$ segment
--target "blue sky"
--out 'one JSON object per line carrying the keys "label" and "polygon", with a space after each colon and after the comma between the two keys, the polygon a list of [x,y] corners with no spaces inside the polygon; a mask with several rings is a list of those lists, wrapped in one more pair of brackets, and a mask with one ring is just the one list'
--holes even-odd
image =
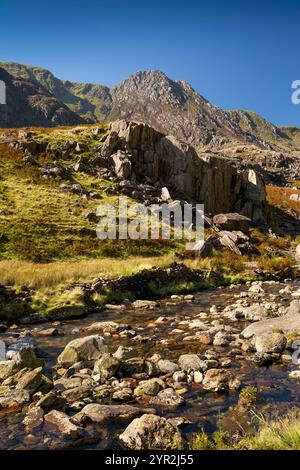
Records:
{"label": "blue sky", "polygon": [[41,66],[50,69],[58,78],[105,84],[109,86],[118,83],[137,70],[160,69],[172,78],[186,80],[201,94],[214,104],[225,109],[252,109],[277,125],[295,125],[300,127],[300,107],[291,103],[291,83],[300,78],[300,50],[299,43],[300,21],[300,0],[271,1],[213,0],[208,1],[148,0],[84,0],[53,0],[49,2],[30,0],[23,2],[15,0],[1,0],[0,7],[0,60]]}

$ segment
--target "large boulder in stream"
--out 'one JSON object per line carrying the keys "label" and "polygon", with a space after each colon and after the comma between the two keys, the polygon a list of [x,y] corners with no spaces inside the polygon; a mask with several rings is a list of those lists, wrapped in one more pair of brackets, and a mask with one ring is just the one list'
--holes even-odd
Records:
{"label": "large boulder in stream", "polygon": [[183,449],[186,447],[186,443],[179,429],[168,420],[162,417],[151,414],[145,414],[139,418],[134,419],[119,437],[120,441],[126,448],[134,450],[166,450]]}
{"label": "large boulder in stream", "polygon": [[101,355],[107,351],[107,348],[104,344],[104,340],[102,336],[96,335],[84,337],[82,338],[78,338],[72,341],[67,345],[58,358],[58,363],[66,367],[69,367],[74,364],[81,361],[88,361],[95,360],[99,359]]}
{"label": "large boulder in stream", "polygon": [[75,421],[80,423],[91,422],[101,424],[121,423],[128,422],[132,419],[145,413],[155,413],[155,410],[152,408],[142,408],[134,406],[128,405],[105,405],[94,403],[87,405],[78,413],[74,416]]}

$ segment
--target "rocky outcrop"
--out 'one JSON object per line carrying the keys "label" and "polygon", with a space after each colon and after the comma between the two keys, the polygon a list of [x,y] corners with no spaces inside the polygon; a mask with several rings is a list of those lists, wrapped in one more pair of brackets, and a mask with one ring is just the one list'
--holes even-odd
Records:
{"label": "rocky outcrop", "polygon": [[240,172],[227,161],[217,156],[209,154],[198,155],[194,148],[169,136],[165,136],[146,124],[134,122],[118,121],[111,124],[110,129],[110,134],[104,142],[101,153],[104,158],[111,158],[116,175],[122,178],[149,182],[160,185],[169,190],[180,199],[204,204],[207,213],[217,214],[223,212],[230,212],[235,210],[257,222],[262,222],[264,218],[266,193],[264,183],[260,175],[253,170],[248,170]]}

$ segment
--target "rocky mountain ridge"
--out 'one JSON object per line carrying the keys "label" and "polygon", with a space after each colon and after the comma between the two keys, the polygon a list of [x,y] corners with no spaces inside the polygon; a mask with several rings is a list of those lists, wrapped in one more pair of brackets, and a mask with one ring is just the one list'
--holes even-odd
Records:
{"label": "rocky mountain ridge", "polygon": [[[300,129],[276,127],[252,111],[225,111],[213,105],[195,91],[188,83],[178,80],[171,80],[162,71],[153,70],[138,72],[134,74],[120,84],[110,88],[99,84],[77,83],[57,79],[50,71],[37,67],[31,67],[14,63],[0,63],[1,67],[15,77],[22,78],[43,86],[49,93],[79,116],[86,122],[97,122],[103,120],[111,120],[124,119],[145,122],[166,134],[171,134],[197,147],[207,147],[222,150],[233,145],[253,145],[257,148],[268,151],[300,151]],[[15,125],[22,125],[16,120]]]}

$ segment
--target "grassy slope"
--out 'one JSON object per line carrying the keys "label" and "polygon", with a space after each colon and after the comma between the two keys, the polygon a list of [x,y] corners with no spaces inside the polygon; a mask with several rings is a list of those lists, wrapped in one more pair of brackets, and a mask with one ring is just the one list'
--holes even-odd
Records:
{"label": "grassy slope", "polygon": [[[68,285],[101,277],[116,277],[133,273],[152,266],[167,266],[174,260],[173,256],[174,250],[183,253],[183,243],[168,241],[132,241],[108,240],[100,241],[96,236],[96,222],[89,221],[84,216],[85,211],[95,211],[98,205],[103,202],[116,203],[118,193],[110,196],[105,192],[108,187],[115,188],[113,183],[81,173],[72,174],[72,181],[82,184],[84,188],[98,192],[102,199],[84,199],[78,195],[63,193],[60,189],[61,180],[44,179],[38,167],[29,164],[25,164],[20,153],[6,144],[0,144],[0,284],[20,286],[26,285],[49,297],[60,295]],[[293,242],[288,238],[280,239],[267,238],[258,230],[255,234],[257,240],[256,244],[262,254],[261,258],[239,257],[228,251],[217,252],[210,258],[202,260],[185,259],[185,263],[194,268],[212,270],[220,274],[228,283],[251,277],[253,273],[247,269],[247,262],[254,260],[259,267],[275,272],[290,265],[290,258],[282,258],[281,254],[282,250],[288,250]],[[49,129],[33,128],[36,140],[51,142],[52,148],[58,147],[65,141],[71,138],[85,145],[86,150],[83,156],[87,161],[93,157],[93,146],[99,146],[99,141],[91,137],[92,126],[77,127],[77,133],[70,134],[69,128]],[[78,159],[78,155],[70,153],[65,157],[59,159],[59,164],[67,169]],[[166,286],[156,294],[163,295],[177,290],[194,288],[181,283],[170,287]],[[38,157],[39,164],[55,160],[54,154],[43,154]],[[268,192],[274,204],[278,203],[275,198],[281,199],[281,195],[274,188]],[[17,131],[7,129],[4,136],[15,136]],[[107,126],[103,124],[103,136],[107,131]]]}

